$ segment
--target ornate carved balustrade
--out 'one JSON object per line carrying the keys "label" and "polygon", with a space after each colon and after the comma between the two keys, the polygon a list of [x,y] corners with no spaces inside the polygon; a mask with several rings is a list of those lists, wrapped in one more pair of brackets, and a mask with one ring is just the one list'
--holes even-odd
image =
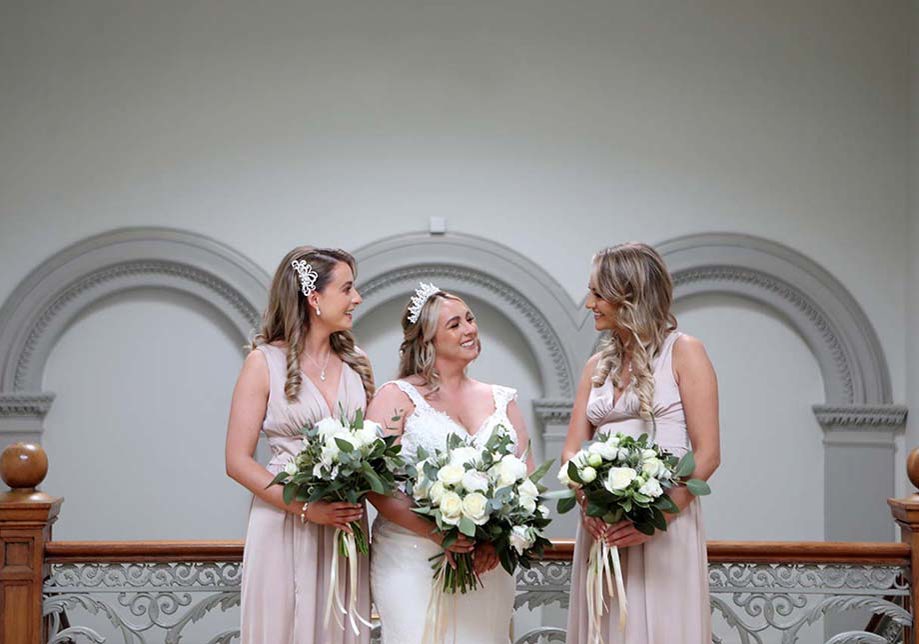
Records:
{"label": "ornate carved balustrade", "polygon": [[[27,644],[100,642],[225,644],[238,639],[239,586],[243,546],[241,541],[175,542],[53,542],[49,535],[62,500],[35,491],[43,452],[18,450],[14,459],[5,452],[0,469],[13,490],[0,497],[0,644]],[[903,533],[902,543],[750,542],[709,541],[709,578],[716,643],[756,644],[805,642],[890,644],[917,642],[911,628],[917,602],[919,494],[889,502]],[[542,563],[517,575],[518,624],[530,625],[515,632],[516,643],[563,642],[573,542],[557,541]],[[909,459],[911,480],[919,481],[919,451]]]}

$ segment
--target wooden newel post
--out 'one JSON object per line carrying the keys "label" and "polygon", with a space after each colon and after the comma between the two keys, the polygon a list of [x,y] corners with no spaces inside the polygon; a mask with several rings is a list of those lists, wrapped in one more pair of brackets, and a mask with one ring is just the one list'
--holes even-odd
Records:
{"label": "wooden newel post", "polygon": [[50,496],[36,489],[47,473],[48,463],[44,450],[38,445],[17,443],[6,448],[0,456],[0,476],[11,490],[0,494],[0,623],[0,644],[42,644],[46,641],[45,622],[42,617],[42,587],[47,571],[44,561],[44,544],[51,539],[51,525],[56,519],[63,499]]}
{"label": "wooden newel post", "polygon": [[[894,518],[901,528],[901,540],[910,545],[910,612],[913,618],[914,627],[908,631],[906,642],[915,644],[917,631],[914,624],[919,617],[919,493],[915,493],[905,499],[887,499]],[[908,477],[914,488],[919,488],[919,448],[914,448],[910,453],[907,460],[907,467]]]}

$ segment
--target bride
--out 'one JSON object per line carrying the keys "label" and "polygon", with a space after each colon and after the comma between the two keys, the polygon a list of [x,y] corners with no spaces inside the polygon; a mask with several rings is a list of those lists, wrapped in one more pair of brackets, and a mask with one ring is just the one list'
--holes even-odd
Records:
{"label": "bride", "polygon": [[[502,424],[510,430],[519,455],[524,451],[529,440],[514,389],[479,382],[466,376],[466,369],[482,350],[475,318],[464,301],[429,284],[422,284],[401,317],[404,335],[398,379],[382,386],[368,407],[366,416],[399,435],[407,461],[416,462],[416,449],[445,449],[447,437],[453,433],[471,437],[478,444],[484,444],[497,425]],[[406,496],[369,496],[379,513],[372,530],[371,589],[381,619],[383,644],[432,644],[423,641],[433,573],[429,559],[442,551],[440,535],[432,533],[432,523],[411,511],[412,501]],[[476,571],[484,582],[477,591],[447,596],[456,604],[447,603],[447,642],[454,644],[508,644],[515,592],[514,578],[499,567],[496,551],[490,543],[476,543],[462,536],[448,548],[447,555],[472,552]],[[531,454],[526,465],[533,471]]]}

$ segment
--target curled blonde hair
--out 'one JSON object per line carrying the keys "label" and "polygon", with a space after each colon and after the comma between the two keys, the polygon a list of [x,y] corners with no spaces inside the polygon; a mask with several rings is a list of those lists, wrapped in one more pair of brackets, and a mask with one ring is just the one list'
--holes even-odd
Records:
{"label": "curled blonde hair", "polygon": [[458,297],[444,291],[438,291],[426,300],[420,311],[417,321],[413,323],[409,320],[411,301],[406,306],[402,315],[403,340],[400,346],[400,356],[398,378],[402,379],[415,375],[422,377],[422,384],[429,389],[425,395],[430,396],[440,389],[440,375],[435,367],[436,351],[434,345],[434,339],[437,331],[442,303],[447,300],[463,301]]}
{"label": "curled blonde hair", "polygon": [[[311,326],[310,306],[306,297],[301,295],[301,286],[297,272],[291,265],[293,261],[300,260],[308,262],[318,275],[315,284],[316,291],[322,291],[330,280],[335,266],[341,262],[348,264],[356,277],[356,262],[352,255],[341,249],[315,248],[308,246],[299,246],[287,253],[280,263],[274,275],[270,289],[268,306],[263,314],[261,329],[254,337],[250,348],[254,349],[259,345],[276,342],[284,342],[287,346],[287,371],[284,390],[287,400],[292,403],[298,399],[302,386],[302,376],[300,362],[304,339]],[[368,399],[374,394],[375,388],[370,362],[366,355],[356,349],[353,334],[349,331],[338,331],[330,335],[331,349],[360,376]]]}
{"label": "curled blonde hair", "polygon": [[648,244],[633,242],[617,245],[600,251],[594,256],[592,276],[595,287],[602,298],[616,306],[616,324],[621,332],[614,331],[601,347],[599,359],[592,380],[594,386],[601,386],[612,373],[613,385],[621,390],[624,384],[620,381],[619,374],[626,351],[631,351],[632,376],[639,401],[641,418],[650,419],[653,413],[654,387],[652,360],[658,356],[667,335],[677,328],[677,321],[671,311],[673,286],[671,277],[660,254]]}

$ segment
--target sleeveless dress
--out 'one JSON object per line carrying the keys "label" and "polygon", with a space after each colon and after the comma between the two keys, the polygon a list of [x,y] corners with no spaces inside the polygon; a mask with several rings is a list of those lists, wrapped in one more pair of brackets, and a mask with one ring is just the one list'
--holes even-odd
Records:
{"label": "sleeveless dress", "polygon": [[[695,498],[669,525],[666,532],[658,532],[644,544],[619,549],[628,603],[628,617],[624,631],[618,629],[618,603],[607,598],[608,609],[604,615],[602,634],[604,644],[708,644],[712,642],[706,543],[703,530],[700,500]],[[681,456],[691,449],[679,389],[672,372],[672,348],[680,334],[674,331],[669,334],[652,366],[655,384],[654,407],[657,418],[656,443],[677,456]],[[592,389],[587,405],[587,418],[594,427],[637,437],[643,433],[651,434],[651,423],[640,418],[638,396],[630,387],[614,402],[614,386],[608,377],[604,385]],[[568,644],[584,644],[588,642],[588,615],[585,591],[586,565],[592,538],[579,522],[573,565],[567,640]]]}
{"label": "sleeveless dress", "polygon": [[[423,641],[428,604],[431,594],[433,573],[429,559],[443,551],[437,544],[378,515],[374,523],[371,551],[371,580],[374,602],[381,620],[383,644],[441,644]],[[483,584],[478,590],[464,594],[448,595],[448,614],[445,644],[509,644],[515,594],[515,579],[500,566],[481,576]],[[418,446],[429,452],[445,449],[449,434],[468,435],[468,431],[445,413],[433,408],[413,385],[402,380],[391,381],[412,400],[415,410],[405,421],[401,442],[405,460],[415,464]],[[484,421],[473,438],[476,445],[483,445],[498,424],[502,424],[511,431],[513,443],[517,445],[516,431],[507,416],[507,406],[516,396],[516,390],[492,385],[495,411]]]}
{"label": "sleeveless dress", "polygon": [[[299,516],[281,510],[253,496],[249,517],[244,553],[241,586],[241,644],[370,644],[370,630],[362,626],[360,636],[355,636],[348,626],[342,631],[332,616],[327,630],[324,626],[324,611],[329,585],[332,552],[335,547],[334,528],[301,521]],[[284,392],[287,368],[285,350],[268,344],[257,347],[265,355],[270,375],[270,393],[262,430],[267,436],[272,455],[266,468],[274,475],[301,450],[299,431],[302,426],[333,415],[324,396],[305,374],[299,400],[292,404],[287,401]],[[334,415],[339,416],[338,404],[342,405],[348,417],[366,406],[366,396],[360,376],[347,365],[343,364],[335,404]],[[367,557],[359,557],[359,611],[365,618],[370,615],[369,568]],[[338,574],[346,579],[346,564],[342,561]]]}

